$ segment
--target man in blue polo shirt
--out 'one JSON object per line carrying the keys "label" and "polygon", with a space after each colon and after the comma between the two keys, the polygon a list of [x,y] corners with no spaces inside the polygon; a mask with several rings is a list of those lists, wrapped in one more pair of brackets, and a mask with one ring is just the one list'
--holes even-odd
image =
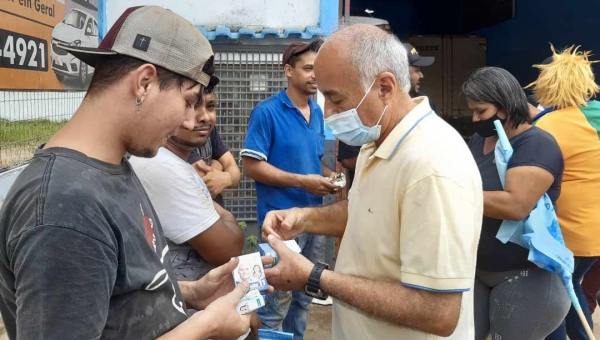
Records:
{"label": "man in blue polo shirt", "polygon": [[[241,152],[244,174],[256,181],[258,223],[260,227],[268,211],[322,205],[322,197],[333,191],[337,187],[329,180],[335,173],[320,162],[324,152],[325,141],[323,112],[317,104],[309,98],[317,92],[317,87],[313,67],[317,52],[323,41],[318,40],[310,43],[292,43],[283,54],[283,65],[288,81],[288,87],[277,94],[259,103],[254,109],[251,114],[244,148]],[[265,328],[277,329],[282,325],[285,332],[294,333],[294,340],[303,339],[308,313],[308,307],[312,299],[303,293],[276,292],[267,297],[267,305],[259,310],[259,315]],[[324,237],[312,234],[304,234],[296,238],[304,256],[314,262],[324,260]]]}

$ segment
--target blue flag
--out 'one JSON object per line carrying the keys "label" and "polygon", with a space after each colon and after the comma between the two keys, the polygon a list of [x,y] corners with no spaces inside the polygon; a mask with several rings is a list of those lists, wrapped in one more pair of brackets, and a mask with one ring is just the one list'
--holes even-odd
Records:
{"label": "blue flag", "polygon": [[[573,254],[565,245],[553,204],[547,194],[544,194],[536,204],[528,217],[521,221],[512,221],[504,220],[496,236],[503,243],[511,242],[519,245],[529,250],[528,260],[541,268],[559,275],[571,299],[576,310],[581,310],[578,300],[573,290],[572,275],[574,268],[574,261]],[[495,148],[495,161],[501,182],[504,188],[507,168],[513,153],[513,149],[499,120],[494,121],[499,138]]]}

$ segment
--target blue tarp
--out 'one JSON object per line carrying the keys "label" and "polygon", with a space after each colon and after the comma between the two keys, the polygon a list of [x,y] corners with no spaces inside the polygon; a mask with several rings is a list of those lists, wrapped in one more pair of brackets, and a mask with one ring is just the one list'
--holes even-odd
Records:
{"label": "blue tarp", "polygon": [[262,340],[293,340],[293,334],[291,333],[287,333],[270,330],[263,329],[259,329],[259,338]]}

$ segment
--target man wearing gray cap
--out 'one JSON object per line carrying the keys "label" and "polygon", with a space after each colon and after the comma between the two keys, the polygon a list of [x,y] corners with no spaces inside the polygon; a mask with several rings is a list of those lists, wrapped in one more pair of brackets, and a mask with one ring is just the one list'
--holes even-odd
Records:
{"label": "man wearing gray cap", "polygon": [[[167,258],[169,250],[159,221],[142,185],[124,156],[126,152],[139,157],[153,157],[170,136],[176,135],[180,129],[194,129],[194,108],[201,103],[203,88],[214,86],[212,49],[208,41],[191,23],[174,13],[157,6],[129,8],[115,23],[97,49],[60,46],[96,70],[86,97],[70,121],[43,146],[38,149],[28,166],[17,179],[8,194],[0,215],[0,310],[10,339],[185,339],[236,338],[248,331],[250,315],[239,315],[236,307],[248,288],[247,282],[233,289],[231,272],[237,264],[237,260],[215,269],[200,281],[177,283]],[[204,311],[188,317],[186,307]]]}

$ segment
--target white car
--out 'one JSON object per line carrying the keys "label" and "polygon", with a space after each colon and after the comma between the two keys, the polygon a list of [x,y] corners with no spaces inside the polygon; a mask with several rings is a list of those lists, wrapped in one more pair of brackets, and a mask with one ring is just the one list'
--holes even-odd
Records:
{"label": "white car", "polygon": [[52,67],[58,80],[62,82],[67,78],[77,78],[83,87],[88,84],[93,72],[93,68],[82,62],[65,50],[61,48],[57,44],[62,44],[70,46],[77,46],[95,48],[99,45],[98,32],[98,24],[95,18],[90,14],[84,11],[76,9],[72,9],[58,25],[54,29],[51,36],[52,52],[51,51]]}

